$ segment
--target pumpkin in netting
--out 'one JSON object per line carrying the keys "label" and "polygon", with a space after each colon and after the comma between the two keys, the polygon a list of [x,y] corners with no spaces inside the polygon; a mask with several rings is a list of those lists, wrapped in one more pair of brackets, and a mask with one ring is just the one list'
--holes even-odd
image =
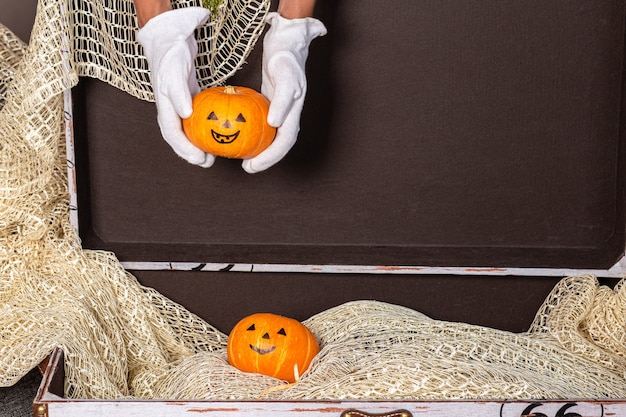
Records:
{"label": "pumpkin in netting", "polygon": [[313,334],[305,325],[294,319],[270,313],[256,313],[244,318],[236,324],[230,333],[227,344],[227,350],[228,360],[231,365],[245,372],[260,373],[293,383],[308,367],[312,359],[319,351],[319,346]]}
{"label": "pumpkin in netting", "polygon": [[190,142],[199,148],[214,155],[228,158],[249,159],[259,154],[271,144],[276,134],[276,129],[267,123],[267,115],[269,107],[269,101],[260,93],[250,88],[242,87],[225,86],[208,88],[200,92],[193,98],[192,105],[193,111],[191,116],[183,120],[183,129]]}

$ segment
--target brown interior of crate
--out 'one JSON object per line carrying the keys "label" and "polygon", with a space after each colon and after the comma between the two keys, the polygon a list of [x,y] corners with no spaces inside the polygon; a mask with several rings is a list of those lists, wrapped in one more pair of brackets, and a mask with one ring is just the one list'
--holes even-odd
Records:
{"label": "brown interior of crate", "polygon": [[[76,91],[76,139],[80,162],[79,191],[83,238],[88,246],[114,249],[122,260],[423,265],[610,267],[624,249],[621,164],[622,84],[624,3],[620,1],[540,2],[524,8],[518,1],[484,1],[465,4],[400,1],[353,1],[321,1],[319,15],[329,27],[329,35],[313,42],[309,64],[309,91],[299,140],[289,156],[269,171],[252,176],[241,170],[239,161],[221,159],[210,169],[195,168],[177,157],[159,136],[153,104],[139,101],[96,81],[84,80]],[[258,87],[260,46],[243,71],[231,83]]]}
{"label": "brown interior of crate", "polygon": [[334,274],[286,274],[234,272],[152,271],[132,271],[142,284],[159,289],[161,293],[202,317],[227,334],[237,322],[246,315],[258,312],[270,312],[304,320],[324,310],[352,300],[371,299],[407,306],[436,319],[463,322],[518,332],[527,330],[540,306],[559,279],[552,277],[523,278],[472,276],[434,276]]}
{"label": "brown interior of crate", "polygon": [[[619,0],[541,1],[494,0],[468,3],[428,1],[320,0],[317,11],[330,33],[312,43],[308,69],[309,88],[299,141],[286,158],[266,172],[250,176],[241,169],[240,161],[219,159],[211,169],[196,168],[177,157],[160,137],[154,104],[143,102],[98,81],[84,78],[74,92],[80,231],[85,247],[112,250],[123,261],[167,261],[249,263],[610,268],[624,252],[622,112],[625,3]],[[138,278],[190,306],[226,330],[244,311],[274,308],[302,318],[345,299],[370,298],[389,300],[417,308],[435,317],[523,331],[555,279],[529,278],[365,276],[345,275],[210,273],[137,271]],[[259,88],[261,44],[230,83]]]}

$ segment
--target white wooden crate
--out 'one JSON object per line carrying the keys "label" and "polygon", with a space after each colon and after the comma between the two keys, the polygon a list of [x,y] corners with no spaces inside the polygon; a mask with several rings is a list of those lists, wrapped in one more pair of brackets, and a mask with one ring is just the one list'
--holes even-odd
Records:
{"label": "white wooden crate", "polygon": [[495,401],[308,401],[288,402],[266,401],[212,401],[102,400],[65,399],[54,387],[59,388],[63,373],[63,352],[57,348],[51,356],[38,393],[33,405],[34,417],[146,417],[183,417],[198,416],[221,417],[410,417],[472,417],[605,417],[626,415],[626,400],[596,401],[570,399],[555,401],[509,401],[503,400]]}
{"label": "white wooden crate", "polygon": [[[604,400],[600,401],[571,399],[555,401],[542,401],[531,399],[524,401],[509,401],[501,399],[490,401],[321,401],[286,402],[260,401],[239,402],[223,401],[158,401],[65,399],[62,392],[63,364],[63,352],[56,350],[51,356],[40,388],[33,405],[34,416],[66,417],[79,416],[95,417],[140,416],[195,416],[199,415],[228,416],[242,415],[249,416],[262,416],[287,415],[291,416],[364,417],[371,415],[382,415],[392,417],[431,416],[521,417],[525,416],[566,417],[626,416],[626,399]],[[226,269],[230,271],[270,274],[306,273],[311,274],[411,275],[418,279],[422,275],[451,276],[500,276],[507,280],[519,277],[559,277],[576,274],[589,273],[600,277],[621,278],[626,272],[626,259],[622,254],[612,265],[573,267],[534,266],[471,265],[457,264],[440,266],[417,262],[413,264],[371,264],[366,262],[359,264],[318,263],[260,262],[235,262],[210,255],[206,257],[187,261],[124,260],[123,264],[128,270],[147,271],[204,271],[208,274]],[[66,130],[69,173],[73,224],[79,229],[77,173],[72,113],[72,95],[68,91],[65,95],[67,113]],[[619,197],[617,203],[623,203]]]}

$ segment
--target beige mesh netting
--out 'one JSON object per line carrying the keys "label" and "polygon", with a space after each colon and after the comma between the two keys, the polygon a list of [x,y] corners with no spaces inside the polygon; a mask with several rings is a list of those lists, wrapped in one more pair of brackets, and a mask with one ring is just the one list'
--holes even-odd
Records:
{"label": "beige mesh netting", "polygon": [[[318,314],[305,322],[319,339],[322,350],[297,384],[273,391],[284,383],[268,377],[242,373],[227,365],[225,350],[226,336],[198,317],[149,288],[142,287],[110,253],[83,250],[73,228],[69,225],[62,92],[76,83],[78,75],[98,77],[137,97],[151,99],[146,66],[133,39],[132,3],[123,0],[41,0],[29,48],[0,25],[0,379],[0,387],[13,384],[60,345],[66,356],[66,395],[73,398],[266,399],[333,399],[356,398],[380,399],[525,398],[624,398],[626,365],[625,320],[626,285],[622,282],[612,289],[599,285],[595,277],[583,275],[563,279],[544,303],[528,333],[515,334],[482,327],[433,320],[413,310],[373,301],[352,302]],[[242,0],[224,2],[214,20],[199,31],[202,42],[199,64],[203,84],[219,83],[242,64],[247,50],[255,44],[268,3]]]}

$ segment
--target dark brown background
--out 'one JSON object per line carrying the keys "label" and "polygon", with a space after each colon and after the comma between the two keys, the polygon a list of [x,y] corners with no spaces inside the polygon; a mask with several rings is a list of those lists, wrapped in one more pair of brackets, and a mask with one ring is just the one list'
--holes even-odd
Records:
{"label": "dark brown background", "polygon": [[24,41],[28,42],[34,19],[37,4],[37,0],[0,0],[0,7],[2,11],[0,14],[0,23],[6,26],[10,29]]}

